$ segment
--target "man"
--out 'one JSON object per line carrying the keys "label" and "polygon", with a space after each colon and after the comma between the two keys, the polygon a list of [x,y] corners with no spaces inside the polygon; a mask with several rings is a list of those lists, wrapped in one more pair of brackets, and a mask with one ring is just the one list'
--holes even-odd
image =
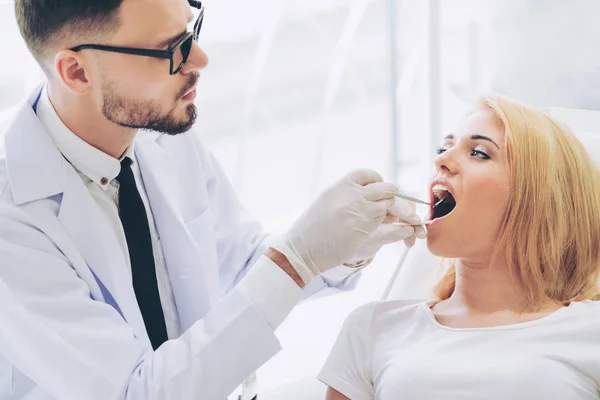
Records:
{"label": "man", "polygon": [[208,59],[196,44],[204,12],[199,2],[182,0],[15,0],[16,15],[23,38],[49,79],[18,111],[6,134],[4,154],[0,155],[0,355],[0,398],[77,399],[224,399],[244,378],[280,350],[274,331],[302,296],[304,285],[350,287],[352,272],[368,263],[383,244],[404,239],[414,244],[416,232],[411,228],[395,228],[381,223],[391,220],[419,221],[411,208],[396,213],[395,188],[371,171],[355,171],[324,192],[282,237],[266,245],[265,234],[239,204],[219,165],[199,142],[192,128],[196,118],[195,87]]}

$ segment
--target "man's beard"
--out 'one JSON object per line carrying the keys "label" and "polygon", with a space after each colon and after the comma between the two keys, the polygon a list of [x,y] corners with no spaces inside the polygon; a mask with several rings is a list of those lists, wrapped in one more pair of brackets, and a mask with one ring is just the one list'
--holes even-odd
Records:
{"label": "man's beard", "polygon": [[[193,104],[188,105],[186,109],[186,116],[178,121],[174,115],[176,108],[165,114],[161,114],[161,108],[158,102],[154,101],[144,101],[128,99],[118,94],[111,81],[105,78],[102,85],[103,101],[103,105],[102,110],[105,117],[112,122],[126,128],[141,129],[155,131],[171,135],[176,135],[189,131],[194,124],[197,118],[197,107]],[[199,78],[199,74],[191,74],[187,85],[180,91],[176,97],[176,102],[188,92],[197,82]]]}

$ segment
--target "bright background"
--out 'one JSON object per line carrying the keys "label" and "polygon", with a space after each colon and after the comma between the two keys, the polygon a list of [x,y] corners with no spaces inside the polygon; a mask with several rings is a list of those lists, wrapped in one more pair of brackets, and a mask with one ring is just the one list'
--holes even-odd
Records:
{"label": "bright background", "polygon": [[[409,194],[423,196],[437,141],[448,133],[473,103],[478,93],[492,89],[535,105],[600,109],[600,26],[597,22],[600,2],[592,0],[207,0],[201,43],[212,61],[201,77],[198,103],[203,141],[219,158],[247,209],[269,229],[276,232],[284,230],[321,189],[350,170],[360,167],[375,168]],[[403,248],[399,245],[387,247],[365,273],[355,292],[320,298],[298,306],[278,332],[285,350],[259,370],[259,386],[265,398],[294,398],[313,398],[321,389],[311,386],[346,315],[359,304],[380,298]],[[0,65],[0,132],[14,108],[43,78],[21,40],[14,19],[11,0],[0,0],[0,36],[3,50]]]}

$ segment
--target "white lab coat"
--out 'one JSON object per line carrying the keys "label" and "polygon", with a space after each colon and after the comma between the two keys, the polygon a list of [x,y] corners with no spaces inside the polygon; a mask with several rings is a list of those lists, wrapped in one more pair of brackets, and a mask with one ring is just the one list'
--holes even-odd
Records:
{"label": "white lab coat", "polygon": [[[193,131],[174,137],[141,132],[136,140],[136,153],[163,248],[184,335],[153,352],[137,304],[124,254],[96,204],[77,173],[59,152],[38,119],[32,107],[38,95],[37,90],[19,110],[6,132],[4,149],[0,154],[0,399],[108,400],[113,399],[185,399],[222,400],[248,375],[280,350],[280,346],[272,329],[248,299],[233,288],[264,251],[266,237],[259,224],[250,218],[239,204],[228,181],[216,161],[201,145]],[[356,279],[348,279],[348,271],[342,271],[335,282],[315,281],[310,287],[327,286],[352,287]]]}

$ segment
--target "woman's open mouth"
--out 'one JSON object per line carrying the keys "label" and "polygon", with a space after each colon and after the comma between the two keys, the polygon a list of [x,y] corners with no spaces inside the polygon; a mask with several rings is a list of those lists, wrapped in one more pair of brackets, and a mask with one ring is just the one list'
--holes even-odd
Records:
{"label": "woman's open mouth", "polygon": [[436,184],[432,189],[432,205],[430,211],[430,219],[433,220],[441,219],[449,215],[453,211],[456,206],[456,201],[454,197],[449,188],[442,184]]}

